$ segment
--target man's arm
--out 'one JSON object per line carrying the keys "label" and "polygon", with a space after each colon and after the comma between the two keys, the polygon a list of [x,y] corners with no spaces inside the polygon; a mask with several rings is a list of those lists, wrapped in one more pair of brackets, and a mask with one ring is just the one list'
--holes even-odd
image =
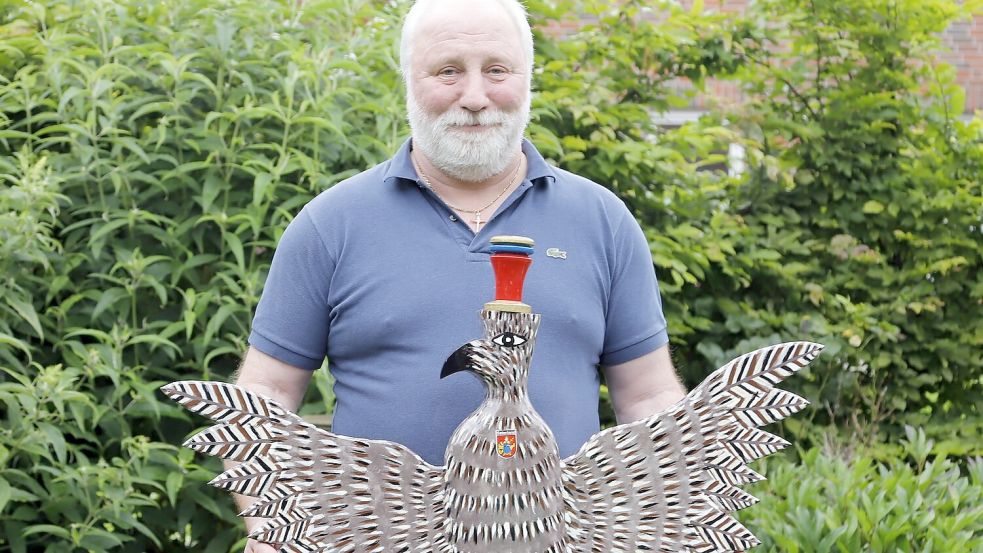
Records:
{"label": "man's arm", "polygon": [[602,367],[617,421],[620,425],[650,416],[670,406],[685,396],[685,391],[674,370],[669,352],[669,346],[666,345],[643,356],[620,364]]}
{"label": "man's arm", "polygon": [[276,401],[285,408],[291,411],[296,411],[302,400],[313,375],[313,371],[294,366],[278,360],[262,352],[254,347],[249,348],[237,373],[236,384],[242,387]]}
{"label": "man's arm", "polygon": [[[280,361],[250,346],[237,373],[236,384],[244,388],[273,400],[290,411],[296,411],[302,401],[314,372],[300,368]],[[273,553],[277,549],[250,539],[244,553]],[[254,499],[249,497],[233,494],[236,503],[240,510],[245,509]],[[263,523],[266,519],[248,518],[245,521],[247,531],[251,531]],[[235,462],[225,462],[226,469],[236,466]]]}

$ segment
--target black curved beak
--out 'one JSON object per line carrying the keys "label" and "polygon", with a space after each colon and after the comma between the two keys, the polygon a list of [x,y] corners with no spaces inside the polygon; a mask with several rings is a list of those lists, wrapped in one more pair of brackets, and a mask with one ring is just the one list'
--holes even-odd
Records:
{"label": "black curved beak", "polygon": [[471,358],[471,346],[467,344],[458,349],[450,355],[443,366],[440,377],[442,379],[450,375],[461,371],[470,370]]}

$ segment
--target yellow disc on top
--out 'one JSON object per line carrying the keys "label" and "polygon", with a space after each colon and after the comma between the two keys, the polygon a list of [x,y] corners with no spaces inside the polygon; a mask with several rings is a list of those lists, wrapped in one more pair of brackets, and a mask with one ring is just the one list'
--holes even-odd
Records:
{"label": "yellow disc on top", "polygon": [[527,237],[504,235],[500,235],[498,236],[491,237],[490,242],[492,244],[512,244],[530,247],[534,247],[535,244],[533,239]]}

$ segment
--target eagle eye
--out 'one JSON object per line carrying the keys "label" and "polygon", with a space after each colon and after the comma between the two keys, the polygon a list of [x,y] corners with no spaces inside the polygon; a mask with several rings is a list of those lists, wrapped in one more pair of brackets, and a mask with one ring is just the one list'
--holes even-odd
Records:
{"label": "eagle eye", "polygon": [[510,332],[505,332],[500,334],[492,339],[492,342],[500,346],[509,347],[514,347],[525,343],[527,339],[520,335]]}

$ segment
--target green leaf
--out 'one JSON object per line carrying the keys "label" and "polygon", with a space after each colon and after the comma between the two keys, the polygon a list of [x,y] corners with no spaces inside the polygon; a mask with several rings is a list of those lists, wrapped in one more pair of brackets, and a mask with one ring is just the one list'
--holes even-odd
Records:
{"label": "green leaf", "polygon": [[97,226],[92,227],[92,234],[90,238],[93,248],[93,255],[97,257],[101,251],[101,248],[108,235],[126,225],[130,224],[129,218],[117,218],[107,223]]}
{"label": "green leaf", "polygon": [[22,523],[11,520],[7,520],[2,522],[4,531],[5,539],[7,539],[12,553],[26,553],[26,543],[24,539],[23,532],[24,524]]}
{"label": "green leaf", "polygon": [[11,498],[11,486],[5,479],[0,476],[0,513],[2,513],[8,502]]}
{"label": "green leaf", "polygon": [[25,321],[31,326],[37,336],[43,340],[44,338],[43,330],[37,313],[33,305],[29,302],[8,294],[5,298],[6,303],[12,307],[18,314]]}
{"label": "green leaf", "polygon": [[884,205],[876,200],[870,200],[865,202],[862,209],[863,213],[870,214],[878,214],[884,211]]}
{"label": "green leaf", "polygon": [[67,529],[60,526],[49,524],[37,524],[33,525],[27,526],[21,535],[25,538],[37,534],[42,534],[57,537],[64,539],[69,539],[69,533]]}
{"label": "green leaf", "polygon": [[161,346],[169,349],[177,353],[181,353],[181,348],[172,341],[155,334],[145,334],[136,336],[128,341],[126,345],[146,344],[150,344],[153,346]]}
{"label": "green leaf", "polygon": [[234,256],[241,271],[245,269],[245,259],[243,246],[238,236],[230,232],[225,232],[223,235],[224,242],[228,245]]}
{"label": "green leaf", "polygon": [[8,334],[0,331],[0,344],[5,344],[16,348],[22,352],[26,357],[31,358],[31,350],[27,343]]}
{"label": "green leaf", "polygon": [[124,543],[123,539],[108,531],[96,528],[87,528],[79,542],[80,546],[89,550],[107,551],[122,546]]}
{"label": "green leaf", "polygon": [[183,484],[184,477],[182,473],[175,471],[167,475],[165,487],[168,498],[171,504],[171,505],[177,506],[177,495]]}
{"label": "green leaf", "polygon": [[253,192],[252,205],[259,205],[262,203],[270,189],[270,186],[273,182],[273,176],[265,171],[256,175],[253,186]]}
{"label": "green leaf", "polygon": [[130,295],[125,289],[119,288],[106,288],[102,293],[92,312],[92,319],[96,320],[105,310],[115,307],[117,312],[126,311],[117,305],[124,300],[128,299]]}
{"label": "green leaf", "polygon": [[67,452],[65,439],[61,431],[52,424],[40,422],[38,427],[44,435],[46,444],[53,449],[55,453],[55,457],[59,463],[65,463],[67,460]]}
{"label": "green leaf", "polygon": [[203,343],[210,344],[213,338],[221,328],[230,315],[242,308],[237,305],[227,304],[221,306],[208,322],[203,338]]}

